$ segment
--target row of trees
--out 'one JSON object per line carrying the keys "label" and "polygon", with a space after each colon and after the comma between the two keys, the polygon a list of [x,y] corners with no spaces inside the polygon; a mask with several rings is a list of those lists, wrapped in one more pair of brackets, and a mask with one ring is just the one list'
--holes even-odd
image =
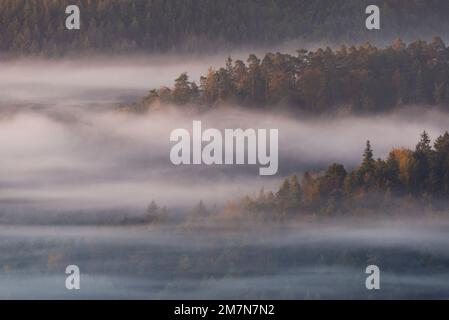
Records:
{"label": "row of trees", "polygon": [[[166,207],[161,207],[153,200],[147,208],[144,214],[143,221],[142,219],[141,223],[154,224],[159,224],[173,222],[181,220],[181,217],[176,217],[173,213],[168,211]],[[184,221],[191,222],[196,222],[200,221],[204,222],[204,220],[210,217],[217,212],[215,205],[212,210],[208,209],[201,199],[188,213],[186,217],[184,217]]]}
{"label": "row of trees", "polygon": [[335,51],[330,48],[313,51],[299,50],[297,55],[267,53],[261,61],[254,53],[250,55],[246,64],[240,60],[233,61],[229,56],[226,62],[226,66],[217,70],[210,68],[208,74],[201,78],[200,85],[190,81],[188,75],[184,73],[177,78],[173,88],[163,88],[151,91],[141,104],[144,110],[157,103],[172,103],[178,105],[195,104],[210,107],[222,103],[236,103],[240,105],[258,107],[269,107],[283,102],[298,109],[316,112],[324,112],[333,110],[339,107],[345,107],[358,112],[386,111],[405,104],[437,105],[449,111],[449,49],[440,37],[434,37],[430,43],[418,40],[407,45],[400,39],[396,39],[392,45],[382,49],[377,48],[367,43],[358,47],[342,47]]}
{"label": "row of trees", "polygon": [[408,204],[422,204],[436,208],[440,207],[447,208],[447,201],[449,197],[449,133],[447,132],[437,138],[432,147],[428,134],[423,132],[415,150],[405,149],[393,149],[386,160],[375,159],[369,140],[364,151],[362,163],[354,170],[349,172],[341,164],[333,164],[324,173],[314,174],[306,172],[299,184],[296,174],[291,178],[286,178],[277,192],[266,192],[262,189],[257,198],[246,197],[238,203],[231,203],[225,211],[230,212],[260,212],[275,213],[282,216],[294,214],[301,212],[317,212],[322,213],[349,212],[366,208],[378,209],[388,207],[400,199],[404,205],[403,199]]}
{"label": "row of trees", "polygon": [[[270,45],[292,39],[346,43],[392,39],[397,36],[409,39],[436,34],[446,34],[449,30],[449,3],[445,0],[345,0],[341,1],[329,0],[261,0],[253,1],[231,0],[221,1],[213,0],[11,0],[0,0],[0,53],[17,54],[36,54],[55,55],[84,52],[125,53],[140,51],[149,52],[162,52],[199,51],[227,46]],[[80,5],[81,13],[81,30],[70,32],[65,29],[65,7],[70,4]],[[365,8],[372,4],[379,5],[381,12],[381,29],[373,32],[365,29]]]}
{"label": "row of trees", "polygon": [[[349,173],[342,164],[333,164],[323,172],[317,173],[306,172],[300,181],[296,175],[285,179],[277,191],[266,191],[262,188],[256,197],[247,196],[237,201],[232,201],[222,210],[215,207],[208,209],[202,200],[186,216],[186,222],[204,222],[211,218],[229,217],[246,218],[261,217],[268,220],[302,216],[304,214],[318,214],[322,216],[332,216],[336,214],[390,213],[405,210],[408,214],[412,208],[447,210],[449,195],[449,133],[447,132],[439,136],[432,145],[427,133],[423,132],[414,150],[403,148],[393,149],[385,160],[379,158],[375,160],[369,140],[364,150],[361,164]],[[151,223],[162,223],[170,220],[166,208],[159,208],[153,200],[146,213],[145,221]]]}

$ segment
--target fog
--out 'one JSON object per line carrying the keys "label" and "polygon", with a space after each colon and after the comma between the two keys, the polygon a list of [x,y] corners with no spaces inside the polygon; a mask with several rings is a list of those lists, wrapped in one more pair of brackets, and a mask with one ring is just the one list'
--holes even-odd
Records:
{"label": "fog", "polygon": [[298,41],[285,42],[276,47],[269,47],[230,49],[214,54],[186,54],[181,56],[173,54],[155,55],[103,56],[86,56],[82,58],[49,59],[43,58],[25,58],[6,60],[0,60],[0,102],[37,104],[51,104],[66,105],[129,102],[142,97],[151,89],[163,86],[171,86],[176,78],[183,72],[187,72],[191,80],[199,83],[200,77],[206,75],[209,67],[218,68],[225,66],[225,59],[230,55],[234,60],[241,59],[245,63],[250,53],[255,53],[260,59],[268,52],[280,52],[295,55],[298,48],[305,48],[309,50],[315,50],[327,44]]}
{"label": "fog", "polygon": [[204,65],[201,60],[188,59],[177,63],[175,58],[156,57],[152,58],[137,57],[111,58],[101,59],[97,58],[77,60],[34,60],[24,59],[0,62],[0,102],[11,102],[18,103],[23,102],[35,104],[47,104],[51,103],[61,105],[96,103],[113,103],[131,101],[137,97],[143,97],[150,88],[156,88],[171,85],[180,73],[188,72],[194,80],[198,80],[200,76],[206,72],[209,65],[217,65],[223,61],[218,61],[218,56],[209,58]]}
{"label": "fog", "polygon": [[[222,66],[222,56],[176,59],[170,57],[69,61],[12,61],[0,63],[0,282],[0,298],[259,298],[449,298],[449,267],[447,222],[387,221],[362,225],[340,222],[323,225],[264,225],[228,230],[218,228],[190,229],[184,226],[101,227],[89,224],[88,215],[123,215],[123,208],[140,215],[152,200],[183,215],[202,199],[208,207],[220,207],[247,194],[254,195],[263,187],[267,190],[276,190],[283,178],[294,173],[301,175],[307,170],[320,171],[336,161],[351,169],[360,162],[366,140],[370,139],[376,157],[385,157],[393,147],[413,148],[425,129],[433,140],[449,128],[449,115],[435,111],[410,106],[394,113],[367,117],[344,115],[321,117],[292,116],[281,111],[272,113],[240,109],[230,106],[203,113],[181,111],[170,106],[144,115],[121,112],[118,105],[139,100],[152,88],[171,84],[176,76],[186,70],[196,80],[210,66]],[[192,120],[201,120],[204,128],[230,128],[279,129],[279,173],[274,176],[259,176],[259,166],[228,165],[224,166],[187,165],[175,166],[169,160],[171,131],[178,128],[192,129]],[[383,269],[381,292],[366,291],[364,284],[367,264],[377,264]],[[75,293],[65,290],[65,267],[70,264],[78,264],[82,272],[82,290]],[[53,218],[65,214],[65,225],[58,225]]]}
{"label": "fog", "polygon": [[[330,226],[286,227],[260,226],[221,233],[206,229],[201,232],[169,228],[83,228],[20,227],[12,231],[1,228],[0,239],[4,272],[0,274],[0,298],[46,299],[51,298],[77,299],[81,298],[132,299],[278,299],[360,299],[447,298],[449,290],[447,224],[434,225],[390,224],[390,226],[360,226],[356,229],[346,226]],[[66,265],[77,263],[81,270],[81,291],[67,291],[63,285],[65,278],[64,272]],[[381,290],[369,291],[365,289],[365,269],[368,264],[377,264],[381,270]]]}
{"label": "fog", "polygon": [[[15,111],[0,120],[0,155],[2,162],[0,169],[1,183],[0,201],[8,203],[21,202],[62,209],[130,207],[143,208],[153,199],[169,207],[190,206],[202,199],[211,204],[220,204],[245,194],[256,194],[260,188],[275,189],[284,176],[294,173],[301,175],[305,170],[321,171],[334,162],[343,163],[349,170],[359,163],[366,140],[371,140],[376,157],[385,157],[393,147],[414,147],[422,131],[427,130],[433,139],[449,127],[449,116],[432,111],[424,115],[414,114],[409,110],[396,114],[372,117],[342,117],[327,119],[294,118],[234,109],[222,109],[204,114],[187,114],[173,109],[141,115],[118,112],[115,108],[92,111],[86,106],[74,107],[50,106],[36,110]],[[226,165],[222,166],[188,165],[174,166],[169,159],[170,149],[175,144],[169,141],[171,131],[180,127],[192,131],[192,120],[201,120],[204,128],[256,128],[279,129],[279,173],[274,176],[259,176],[257,166]]]}
{"label": "fog", "polygon": [[[137,55],[108,57],[98,56],[80,58],[50,59],[23,58],[12,60],[0,61],[0,102],[70,105],[76,104],[129,102],[144,97],[149,90],[163,86],[171,86],[176,78],[183,72],[187,72],[191,80],[199,83],[200,77],[206,74],[209,67],[218,68],[223,67],[227,56],[245,61],[250,53],[255,53],[261,57],[270,50],[286,52],[294,54],[297,48],[283,46],[278,48],[250,50],[232,50],[213,55],[161,55],[147,56]],[[318,45],[307,45],[308,48],[314,48]]]}

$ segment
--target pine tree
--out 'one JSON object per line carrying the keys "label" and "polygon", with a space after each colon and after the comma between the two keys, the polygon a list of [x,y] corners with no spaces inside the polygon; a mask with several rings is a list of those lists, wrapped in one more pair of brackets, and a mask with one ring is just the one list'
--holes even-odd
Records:
{"label": "pine tree", "polygon": [[366,171],[371,171],[373,168],[374,164],[373,151],[369,140],[367,140],[365,149],[363,155],[362,168]]}
{"label": "pine tree", "polygon": [[295,209],[299,208],[301,201],[301,188],[296,175],[295,175],[291,178],[290,185],[290,189],[289,191],[290,195],[289,204],[289,208]]}
{"label": "pine tree", "polygon": [[373,151],[371,147],[370,141],[368,140],[365,147],[363,155],[363,160],[361,165],[357,171],[356,176],[356,180],[354,181],[361,191],[363,190],[366,191],[375,185],[375,161],[373,157]]}
{"label": "pine tree", "polygon": [[431,171],[432,151],[431,143],[429,136],[426,131],[422,132],[420,140],[416,146],[414,154],[415,164],[412,169],[413,170],[411,183],[412,191],[420,194],[424,194],[429,188]]}
{"label": "pine tree", "polygon": [[226,63],[226,68],[225,68],[231,79],[233,79],[233,61],[231,57],[232,56],[228,56],[225,63]]}
{"label": "pine tree", "polygon": [[175,81],[175,85],[172,94],[174,102],[181,105],[189,102],[191,97],[191,89],[188,76],[187,73],[182,73]]}
{"label": "pine tree", "polygon": [[433,96],[435,104],[441,106],[444,104],[445,96],[445,88],[444,83],[438,82],[440,83],[435,83],[434,88]]}
{"label": "pine tree", "polygon": [[150,215],[152,215],[156,214],[159,209],[159,208],[154,200],[153,200],[147,209],[147,213]]}
{"label": "pine tree", "polygon": [[209,212],[204,204],[204,203],[201,199],[198,204],[193,208],[192,212],[192,216],[203,217],[209,215]]}
{"label": "pine tree", "polygon": [[261,96],[261,89],[260,91],[261,85],[260,62],[256,55],[252,54],[251,53],[248,59],[248,69],[250,81],[250,94],[251,100],[252,102],[256,102],[260,100]]}
{"label": "pine tree", "polygon": [[435,152],[435,158],[432,171],[434,172],[433,177],[432,175],[435,191],[439,196],[449,196],[449,134],[447,130],[445,133],[437,138],[434,144]]}
{"label": "pine tree", "polygon": [[430,152],[432,148],[430,143],[431,141],[426,131],[423,131],[422,135],[421,133],[421,138],[417,145],[416,146],[415,152],[429,153]]}
{"label": "pine tree", "polygon": [[278,207],[278,209],[282,212],[286,212],[284,211],[288,210],[290,197],[290,183],[288,179],[286,178],[282,184],[280,188],[276,194],[276,200]]}

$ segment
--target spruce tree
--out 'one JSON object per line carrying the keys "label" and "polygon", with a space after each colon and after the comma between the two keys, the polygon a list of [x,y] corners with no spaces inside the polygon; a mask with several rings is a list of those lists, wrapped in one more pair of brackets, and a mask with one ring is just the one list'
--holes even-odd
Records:
{"label": "spruce tree", "polygon": [[289,207],[295,209],[296,209],[300,206],[301,200],[301,188],[296,175],[295,175],[291,178],[290,187],[290,192]]}
{"label": "spruce tree", "polygon": [[363,154],[363,158],[362,167],[365,171],[370,171],[373,169],[374,165],[373,151],[369,140],[367,140],[365,149]]}
{"label": "spruce tree", "polygon": [[423,131],[422,135],[421,133],[421,138],[416,147],[415,151],[418,152],[429,153],[431,150],[431,143],[430,145],[431,140],[430,140],[429,136],[426,131]]}

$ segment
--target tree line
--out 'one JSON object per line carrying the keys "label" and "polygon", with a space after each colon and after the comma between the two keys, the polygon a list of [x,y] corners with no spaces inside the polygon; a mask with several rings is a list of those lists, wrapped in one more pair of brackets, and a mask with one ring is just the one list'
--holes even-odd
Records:
{"label": "tree line", "polygon": [[[282,220],[313,215],[318,217],[363,216],[398,214],[404,213],[411,215],[415,212],[422,216],[426,212],[447,212],[449,197],[449,131],[441,135],[432,144],[428,134],[424,131],[414,149],[400,148],[393,148],[386,159],[375,158],[371,143],[367,141],[360,164],[350,172],[341,164],[334,163],[322,172],[305,172],[300,180],[296,175],[285,178],[278,189],[274,191],[266,191],[263,187],[256,196],[247,196],[230,202],[222,209],[216,207],[208,208],[201,199],[184,218],[184,222],[206,222],[216,218],[246,219]],[[146,212],[145,221],[151,223],[161,223],[170,221],[167,209],[158,207],[153,200]]]}
{"label": "tree line", "polygon": [[249,55],[246,63],[240,60],[234,61],[228,56],[225,66],[216,70],[212,68],[201,79],[199,84],[191,81],[185,72],[176,79],[173,88],[164,87],[157,90],[151,90],[139,105],[140,109],[146,110],[154,105],[170,103],[181,106],[194,104],[212,108],[218,104],[229,103],[256,108],[268,108],[281,104],[289,105],[292,109],[314,112],[329,112],[343,108],[356,112],[371,112],[388,111],[401,106],[413,104],[424,105],[435,105],[444,110],[449,110],[449,49],[440,37],[434,37],[431,42],[417,40],[407,45],[399,38],[386,48],[377,48],[369,43],[356,47],[342,46],[338,49],[320,48],[314,51],[298,50],[296,55],[277,53],[267,53],[261,60],[254,54]]}
{"label": "tree line", "polygon": [[372,147],[369,140],[364,148],[362,163],[352,171],[347,171],[342,164],[333,164],[322,173],[314,173],[306,172],[300,182],[296,175],[285,179],[276,192],[265,192],[263,188],[257,197],[251,197],[247,196],[238,202],[231,202],[224,212],[230,214],[238,212],[251,213],[266,213],[280,217],[294,216],[304,212],[309,212],[327,215],[350,213],[359,213],[365,210],[375,210],[381,212],[401,206],[414,205],[437,209],[447,209],[447,202],[449,198],[449,133],[447,132],[439,136],[432,145],[427,133],[423,132],[414,150],[403,148],[393,149],[385,160],[374,158]]}
{"label": "tree line", "polygon": [[[50,56],[96,52],[105,53],[168,52],[198,52],[206,49],[211,50],[225,46],[267,46],[295,39],[312,42],[321,41],[336,43],[352,43],[360,41],[381,41],[399,36],[408,39],[437,34],[446,34],[449,30],[449,3],[445,0],[410,0],[406,1],[388,0],[322,0],[318,1],[302,0],[228,0],[224,1],[210,0],[0,0],[0,53],[16,55],[36,54]],[[72,4],[79,5],[81,12],[81,30],[70,32],[65,29],[65,7]],[[365,8],[372,4],[379,5],[381,12],[381,30],[372,33],[365,28]]]}

